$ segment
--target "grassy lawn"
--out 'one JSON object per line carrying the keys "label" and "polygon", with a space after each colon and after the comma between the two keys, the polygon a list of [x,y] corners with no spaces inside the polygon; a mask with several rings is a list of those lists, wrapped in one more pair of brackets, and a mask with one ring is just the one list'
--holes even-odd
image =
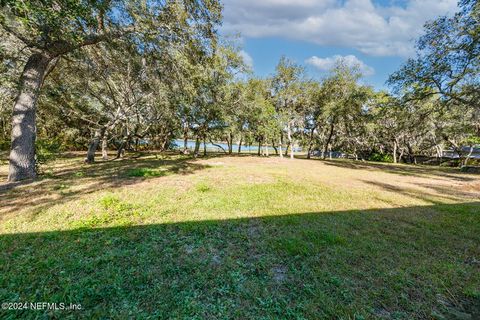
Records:
{"label": "grassy lawn", "polygon": [[[43,177],[35,183],[14,185],[0,184],[0,302],[57,302],[81,304],[83,310],[69,311],[26,310],[20,311],[0,310],[0,319],[33,318],[198,319],[480,319],[480,176],[461,174],[458,170],[346,161],[295,160],[252,157],[216,157],[195,160],[175,155],[157,155],[85,165],[79,156],[69,155],[45,167]],[[0,180],[5,181],[8,166],[0,165]]]}

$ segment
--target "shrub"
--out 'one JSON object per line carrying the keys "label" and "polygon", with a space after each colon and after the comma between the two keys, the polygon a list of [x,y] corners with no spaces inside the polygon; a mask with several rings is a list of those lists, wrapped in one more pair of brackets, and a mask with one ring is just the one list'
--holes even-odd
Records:
{"label": "shrub", "polygon": [[10,146],[11,142],[6,140],[0,140],[0,151],[10,150]]}
{"label": "shrub", "polygon": [[368,159],[369,161],[384,162],[392,163],[393,162],[393,158],[392,155],[388,154],[380,153],[374,153],[370,155]]}
{"label": "shrub", "polygon": [[36,170],[39,175],[41,172],[41,167],[49,161],[53,160],[57,157],[61,150],[61,145],[57,139],[37,139],[35,147],[36,147]]}

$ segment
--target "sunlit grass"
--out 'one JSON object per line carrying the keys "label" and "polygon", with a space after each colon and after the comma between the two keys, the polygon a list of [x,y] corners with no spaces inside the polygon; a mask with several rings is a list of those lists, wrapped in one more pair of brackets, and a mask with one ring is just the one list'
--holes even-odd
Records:
{"label": "sunlit grass", "polygon": [[[0,234],[0,301],[52,301],[80,303],[85,307],[82,312],[56,313],[73,317],[164,318],[332,318],[355,319],[380,318],[392,319],[474,317],[480,306],[480,223],[477,178],[451,169],[433,170],[421,167],[381,165],[341,161],[330,162],[248,157],[220,157],[203,160],[190,160],[184,157],[150,157],[84,166],[78,158],[60,160],[46,169],[51,173],[33,185],[23,185],[4,191]],[[43,313],[22,312],[21,316],[33,318]],[[4,313],[0,316],[19,316],[19,313]]]}

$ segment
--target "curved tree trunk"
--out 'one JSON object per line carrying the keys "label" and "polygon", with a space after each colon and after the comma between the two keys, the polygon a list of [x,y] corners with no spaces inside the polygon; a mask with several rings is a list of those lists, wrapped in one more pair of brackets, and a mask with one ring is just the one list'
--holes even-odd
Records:
{"label": "curved tree trunk", "polygon": [[93,163],[95,160],[95,153],[100,143],[100,139],[102,138],[102,133],[100,129],[97,129],[95,132],[94,137],[90,143],[89,146],[87,153],[87,156],[85,160],[86,163]]}
{"label": "curved tree trunk", "polygon": [[34,53],[29,58],[25,66],[20,79],[20,90],[13,108],[11,142],[11,150],[9,158],[9,170],[8,181],[17,181],[27,179],[36,178],[35,161],[36,118],[36,107],[39,94],[49,64],[51,60],[49,56],[43,53]]}
{"label": "curved tree trunk", "polygon": [[[331,148],[330,144],[333,136],[335,124],[332,120],[331,126],[330,124],[330,129],[328,137],[326,143],[325,142],[322,158],[324,159],[326,158],[326,154],[329,148]],[[331,149],[330,151],[330,159],[331,157]]]}
{"label": "curved tree trunk", "polygon": [[275,140],[273,138],[272,141],[272,147],[274,150],[276,155],[278,155],[278,150],[275,144]]}
{"label": "curved tree trunk", "polygon": [[212,145],[220,149],[226,154],[227,154],[227,151],[220,145],[213,142],[211,138],[210,140],[209,140]]}

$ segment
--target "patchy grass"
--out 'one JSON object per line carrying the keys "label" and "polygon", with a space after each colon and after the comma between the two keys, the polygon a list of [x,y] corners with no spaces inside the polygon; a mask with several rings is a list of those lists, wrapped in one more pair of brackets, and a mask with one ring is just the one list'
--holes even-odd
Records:
{"label": "patchy grass", "polygon": [[[46,168],[47,174],[33,184],[0,185],[0,302],[57,302],[82,304],[81,311],[40,310],[0,311],[0,318],[156,318],[367,319],[476,319],[480,317],[480,184],[477,176],[464,174],[457,170],[343,161],[281,160],[276,158],[224,157],[196,160],[174,155],[152,156],[86,165],[77,157],[65,157]],[[0,175],[5,175],[6,167],[1,166]]]}

